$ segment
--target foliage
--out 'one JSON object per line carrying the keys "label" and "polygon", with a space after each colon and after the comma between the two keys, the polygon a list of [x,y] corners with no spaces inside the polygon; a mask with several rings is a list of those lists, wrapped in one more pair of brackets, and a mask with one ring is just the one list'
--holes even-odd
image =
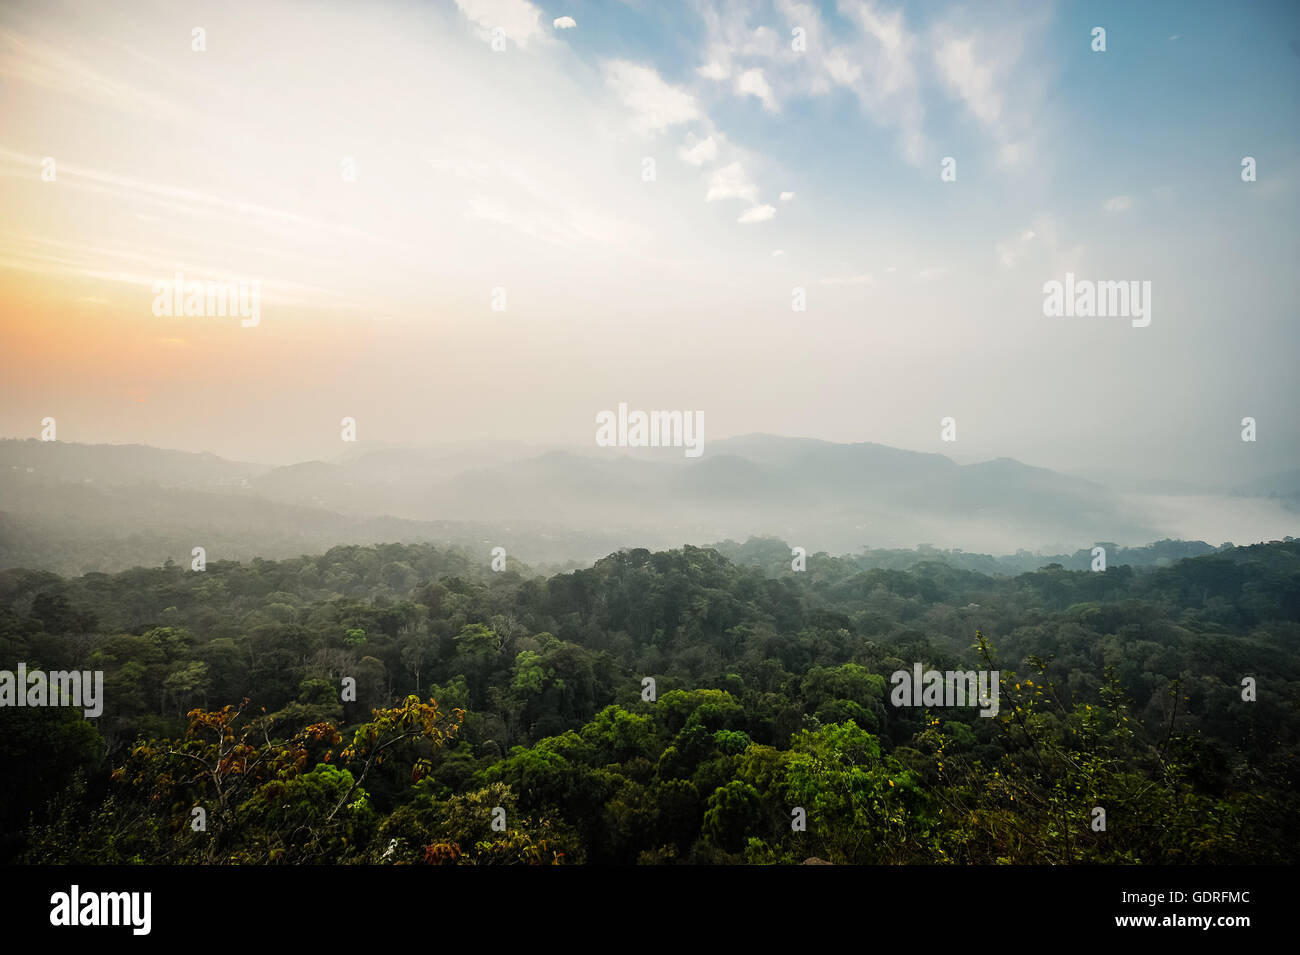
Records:
{"label": "foliage", "polygon": [[[0,853],[6,861],[125,863],[566,864],[798,863],[811,856],[837,863],[1294,863],[1299,842],[1300,542],[1218,549],[1162,567],[1111,566],[1098,574],[1055,564],[1004,577],[936,555],[898,567],[817,554],[796,574],[772,542],[733,546],[736,563],[711,548],[619,551],[585,569],[544,578],[477,570],[426,545],[345,546],[308,559],[210,563],[202,574],[174,566],[71,578],[22,570],[0,572],[0,668],[103,670],[104,714],[89,721],[75,708],[0,709]],[[935,670],[998,670],[999,709],[891,706],[890,676],[915,664]],[[642,698],[645,676],[655,678],[657,698]],[[1257,700],[1243,699],[1245,677],[1256,681]]]}

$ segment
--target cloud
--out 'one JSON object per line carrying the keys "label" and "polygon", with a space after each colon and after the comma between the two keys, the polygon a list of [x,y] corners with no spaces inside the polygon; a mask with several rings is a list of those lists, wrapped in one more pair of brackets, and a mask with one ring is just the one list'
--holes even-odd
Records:
{"label": "cloud", "polygon": [[[122,197],[134,204],[147,203],[187,216],[206,216],[244,223],[252,227],[271,229],[309,229],[315,233],[328,231],[355,239],[366,239],[365,234],[347,226],[336,226],[319,219],[300,215],[240,199],[231,199],[194,190],[130,178],[61,161],[58,166],[59,184],[63,186]],[[0,176],[15,175],[13,167],[40,169],[41,157],[15,152],[0,145]]]}
{"label": "cloud", "polygon": [[466,213],[468,217],[507,226],[525,235],[558,247],[572,247],[585,242],[612,243],[626,236],[627,229],[605,211],[585,206],[572,195],[557,194],[555,187],[556,170],[512,158],[497,160],[493,165],[493,177],[488,184],[492,190],[469,197]]}
{"label": "cloud", "polygon": [[[838,88],[850,89],[864,112],[882,125],[898,130],[908,162],[919,165],[930,156],[922,130],[924,114],[914,63],[915,35],[907,30],[901,11],[888,11],[867,0],[838,0],[838,13],[843,25],[829,30],[817,5],[796,0],[775,0],[776,11],[786,22],[778,29],[766,23],[751,26],[749,19],[761,15],[737,3],[706,3],[702,11],[707,37],[700,75],[717,80],[736,77],[733,89],[738,96],[756,96],[770,113],[793,98],[825,95]],[[806,51],[792,50],[789,31],[796,26],[805,31]]]}
{"label": "cloud", "polygon": [[1083,244],[1068,244],[1064,239],[1060,225],[1050,216],[1040,216],[1034,220],[1031,226],[1023,229],[1015,236],[995,245],[995,251],[1002,266],[1006,268],[1016,268],[1044,271],[1048,274],[1061,274],[1068,269],[1077,271],[1083,267],[1086,248]]}
{"label": "cloud", "polygon": [[713,172],[710,179],[708,191],[705,198],[706,202],[730,199],[744,199],[754,203],[757,198],[757,187],[740,162],[733,162]]}
{"label": "cloud", "polygon": [[553,29],[571,29],[577,26],[576,20],[569,16],[564,16],[553,19]]}
{"label": "cloud", "polygon": [[861,66],[851,61],[841,50],[835,50],[828,54],[824,62],[824,67],[828,76],[838,85],[845,86],[851,86],[858,81],[862,74]]}
{"label": "cloud", "polygon": [[716,159],[718,154],[718,144],[712,136],[708,136],[696,142],[694,137],[688,138],[688,144],[679,148],[678,155],[683,161],[693,166],[700,166]]}
{"label": "cloud", "polygon": [[770,220],[775,214],[776,210],[774,206],[765,204],[763,205],[757,205],[744,212],[737,220],[739,224],[750,224],[762,222]]}
{"label": "cloud", "polygon": [[1103,210],[1109,212],[1118,212],[1128,210],[1132,204],[1131,197],[1124,195],[1107,198],[1102,205]]}
{"label": "cloud", "polygon": [[[910,28],[904,6],[877,0],[840,0],[824,4],[801,0],[773,0],[774,11],[763,12],[731,0],[701,0],[705,31],[697,73],[713,80],[729,80],[733,92],[740,97],[756,96],[773,114],[799,98],[827,96],[841,89],[852,93],[864,115],[896,135],[899,147],[909,164],[922,167],[932,161],[934,151],[926,133],[926,97],[937,87],[964,104],[989,134],[995,157],[1005,166],[1022,168],[1035,157],[1034,141],[1040,125],[1034,106],[1043,97],[1042,85],[1024,81],[1021,52],[1042,48],[1042,36],[1050,26],[1050,15],[1037,13],[991,26],[989,15],[959,7],[917,29]],[[795,51],[790,42],[790,30],[802,28],[807,48]]]}
{"label": "cloud", "polygon": [[1022,232],[1018,238],[999,243],[994,247],[1001,265],[1008,268],[1014,267],[1026,253],[1029,245],[1036,237],[1036,232],[1031,229],[1027,229]]}
{"label": "cloud", "polygon": [[1052,66],[1046,62],[1027,63],[1021,58],[1025,51],[1040,50],[1051,20],[1045,11],[1036,11],[1011,23],[991,25],[986,18],[958,9],[950,20],[933,26],[927,36],[933,48],[932,62],[939,86],[966,108],[988,135],[994,155],[1002,165],[1023,171],[1027,163],[1037,158],[1036,144],[1045,136],[1045,119],[1040,115],[1045,90]]}
{"label": "cloud", "polygon": [[941,43],[935,54],[935,59],[942,78],[948,87],[963,100],[971,111],[986,125],[993,126],[998,122],[1002,112],[1002,97],[994,81],[993,71],[990,64],[978,61],[973,52],[973,41],[969,38],[959,39],[949,39]]}
{"label": "cloud", "polygon": [[705,78],[715,80],[722,80],[728,78],[730,71],[729,67],[722,63],[717,61],[712,61],[697,69],[697,73]]}
{"label": "cloud", "polygon": [[606,83],[633,113],[632,127],[641,133],[656,133],[671,126],[701,118],[701,113],[693,96],[688,92],[665,82],[653,68],[620,60],[607,62],[604,66]]}
{"label": "cloud", "polygon": [[492,29],[501,28],[506,36],[521,48],[525,48],[531,40],[545,41],[547,37],[542,26],[540,9],[526,0],[455,0],[457,6],[463,15],[479,28],[480,36],[486,39],[490,38]]}
{"label": "cloud", "polygon": [[791,201],[795,197],[795,193],[791,191],[785,191],[780,193],[779,198],[780,201],[785,202]]}
{"label": "cloud", "polygon": [[779,257],[784,255],[784,251],[781,249],[773,250],[772,255],[775,257]]}
{"label": "cloud", "polygon": [[735,61],[754,58],[775,59],[788,47],[788,34],[783,35],[766,23],[751,27],[748,22],[750,15],[755,12],[739,4],[729,3],[725,7],[721,4],[702,3],[700,10],[710,42],[707,65],[699,71],[710,79],[725,79],[734,72]]}
{"label": "cloud", "polygon": [[[884,13],[874,3],[840,1],[840,13],[861,29],[861,39],[847,52],[847,62],[865,63],[868,67],[852,80],[851,85],[863,108],[880,122],[899,130],[904,154],[910,163],[919,164],[926,158],[927,149],[923,129],[924,113],[914,59],[916,36],[907,29],[901,10]],[[846,63],[841,61],[838,69],[845,70]]]}
{"label": "cloud", "polygon": [[760,100],[765,110],[769,112],[777,112],[778,108],[775,98],[762,70],[758,69],[749,69],[740,74],[737,78],[736,85],[737,92],[743,95],[753,95]]}
{"label": "cloud", "polygon": [[162,119],[178,125],[195,125],[193,112],[149,89],[138,87],[95,71],[79,59],[48,46],[31,37],[23,36],[6,29],[0,29],[0,78],[13,80],[85,102],[94,106],[142,116]]}

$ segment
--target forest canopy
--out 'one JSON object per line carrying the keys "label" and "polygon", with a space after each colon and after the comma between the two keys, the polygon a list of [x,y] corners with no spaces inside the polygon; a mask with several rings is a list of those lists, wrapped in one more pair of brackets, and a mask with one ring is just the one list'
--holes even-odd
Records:
{"label": "forest canopy", "polygon": [[[1296,754],[1300,715],[1300,541],[1227,548],[1153,569],[1114,563],[1101,573],[1050,566],[1007,577],[924,559],[903,569],[864,568],[860,559],[810,555],[804,573],[771,558],[787,546],[771,541],[731,546],[733,560],[712,548],[619,551],[584,569],[543,578],[512,562],[504,572],[466,551],[422,545],[345,546],[291,560],[211,561],[202,573],[174,566],[68,578],[27,569],[0,572],[0,670],[102,671],[103,714],[92,720],[70,707],[0,708],[0,855],[7,862],[172,863],[803,863],[1294,863],[1300,839]],[[992,719],[975,707],[891,706],[890,674],[920,665],[928,669],[998,672],[1001,707]]]}

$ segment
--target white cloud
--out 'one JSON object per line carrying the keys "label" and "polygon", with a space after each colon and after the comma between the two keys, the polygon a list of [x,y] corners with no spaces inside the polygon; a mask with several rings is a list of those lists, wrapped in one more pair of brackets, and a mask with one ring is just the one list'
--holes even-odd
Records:
{"label": "white cloud", "polygon": [[708,79],[717,80],[723,80],[729,77],[730,71],[729,66],[717,61],[712,61],[700,67],[696,70],[700,75]]}
{"label": "white cloud", "polygon": [[765,23],[752,27],[748,23],[750,16],[756,13],[751,5],[702,3],[698,5],[710,40],[709,54],[706,59],[714,74],[708,78],[721,79],[731,75],[734,60],[756,58],[775,59],[789,47],[789,32],[782,33]]}
{"label": "white cloud", "polygon": [[523,49],[531,40],[545,41],[547,37],[542,26],[540,9],[526,0],[455,0],[457,6],[464,15],[480,29],[480,35],[485,39],[489,38],[493,29],[500,27],[507,37]]}
{"label": "white cloud", "polygon": [[666,83],[653,68],[619,60],[607,62],[604,66],[606,83],[634,113],[633,128],[644,133],[660,132],[668,127],[700,118],[701,114],[694,98],[689,92]]}
{"label": "white cloud", "polygon": [[577,26],[576,21],[571,16],[564,16],[553,19],[553,29],[571,29]]}
{"label": "white cloud", "polygon": [[775,98],[762,70],[757,68],[744,71],[737,77],[736,86],[736,91],[743,95],[753,95],[761,101],[764,109],[770,112],[777,112],[778,108]]}
{"label": "white cloud", "polygon": [[838,13],[849,29],[828,30],[818,6],[796,0],[776,0],[789,26],[800,26],[807,32],[808,52],[783,54],[781,76],[786,79],[774,92],[784,102],[794,95],[824,95],[839,87],[853,92],[862,110],[875,121],[897,132],[906,159],[915,166],[927,161],[930,152],[923,130],[925,112],[916,67],[917,36],[908,29],[901,10],[886,11],[871,0],[839,0]]}
{"label": "white cloud", "polygon": [[[806,0],[773,0],[774,11],[763,12],[732,0],[705,0],[700,4],[706,31],[697,73],[712,80],[727,80],[737,97],[756,96],[771,113],[798,99],[845,89],[854,95],[864,115],[894,133],[907,162],[920,167],[928,163],[934,151],[925,130],[926,96],[935,85],[965,105],[989,134],[994,154],[1004,166],[1023,168],[1034,157],[1039,121],[1035,108],[1044,93],[1031,82],[1026,83],[1022,52],[1039,48],[1051,18],[1043,13],[992,25],[990,16],[958,7],[945,19],[912,29],[905,6],[882,0],[837,0],[833,5]],[[805,51],[791,50],[790,29],[801,27],[808,43]],[[832,7],[837,21],[832,29],[824,7]]]}
{"label": "white cloud", "polygon": [[950,89],[965,102],[972,112],[986,125],[993,126],[998,122],[1002,112],[1002,97],[994,81],[993,71],[990,65],[977,59],[973,50],[973,42],[970,38],[945,40],[935,53],[935,60],[942,78]]}
{"label": "white cloud", "polygon": [[874,3],[861,2],[850,4],[841,4],[841,9],[855,16],[863,30],[877,41],[882,55],[884,72],[880,75],[887,90],[900,88],[913,83],[913,69],[910,59],[910,51],[913,44],[913,37],[906,28],[901,10],[895,10],[888,14],[880,12]]}
{"label": "white cloud", "polygon": [[857,82],[863,73],[860,66],[853,62],[840,50],[835,50],[829,54],[824,62],[825,70],[830,77],[837,85],[850,86]]}
{"label": "white cloud", "polygon": [[795,193],[791,191],[785,191],[780,193],[779,197],[780,201],[785,202],[791,201],[795,197]]}
{"label": "white cloud", "polygon": [[784,255],[784,251],[781,249],[773,250],[772,255],[775,257],[779,257]]}
{"label": "white cloud", "polygon": [[1102,205],[1103,210],[1109,212],[1120,212],[1128,210],[1132,204],[1131,197],[1124,195],[1107,198]]}
{"label": "white cloud", "polygon": [[711,175],[706,201],[733,199],[737,198],[755,202],[757,198],[757,187],[740,162],[733,162],[717,170]]}
{"label": "white cloud", "polygon": [[1051,21],[1044,9],[1010,23],[989,23],[989,18],[958,9],[951,20],[935,25],[927,36],[933,49],[932,64],[940,86],[956,101],[962,103],[991,139],[989,144],[999,162],[1022,173],[1029,162],[1035,162],[1039,142],[1043,139],[1048,121],[1041,115],[1044,93],[1054,66],[1044,61],[1028,63],[1021,57],[1028,51],[1040,50]]}
{"label": "white cloud", "polygon": [[678,155],[683,161],[693,166],[700,166],[717,158],[718,152],[718,144],[712,136],[707,136],[703,140],[695,141],[693,136],[688,140],[688,144],[679,148]]}
{"label": "white cloud", "polygon": [[757,205],[745,211],[737,220],[739,224],[749,224],[763,222],[772,219],[776,211],[775,207],[770,205],[765,204],[763,205]]}

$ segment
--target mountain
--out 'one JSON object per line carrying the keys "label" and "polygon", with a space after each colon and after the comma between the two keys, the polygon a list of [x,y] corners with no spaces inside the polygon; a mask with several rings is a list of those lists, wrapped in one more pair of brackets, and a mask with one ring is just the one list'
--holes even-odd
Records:
{"label": "mountain", "polygon": [[637,527],[656,536],[699,532],[706,539],[770,534],[836,553],[865,546],[910,546],[923,541],[1007,549],[1063,542],[1071,549],[1104,538],[1136,543],[1162,536],[1149,522],[1131,514],[1120,498],[1101,485],[1007,459],[962,466],[939,454],[912,452],[869,443],[848,444],[760,435],[711,442],[703,456],[693,459],[670,453],[638,457],[552,454],[534,460],[476,470],[430,491],[430,505],[445,501],[458,514],[478,520],[543,514],[570,522]]}
{"label": "mountain", "polygon": [[80,444],[57,441],[46,442],[31,438],[0,440],[0,471],[32,473],[44,481],[93,483],[119,486],[149,484],[177,487],[223,487],[240,485],[247,479],[266,472],[266,466],[226,460],[208,452],[196,453],[162,449],[141,445]]}
{"label": "mountain", "polygon": [[1153,514],[1098,483],[1003,458],[963,466],[940,454],[915,452],[879,445],[753,434],[709,442],[700,458],[686,458],[678,448],[543,450],[509,447],[350,449],[337,459],[270,468],[216,457],[147,447],[0,440],[0,566],[51,566],[67,572],[187,559],[191,547],[215,539],[223,555],[243,557],[292,555],[323,545],[394,540],[452,542],[479,549],[505,545],[512,557],[532,565],[590,561],[620,547],[665,547],[768,535],[817,552],[854,553],[866,548],[912,548],[920,544],[992,553],[1047,549],[1047,553],[1072,554],[1101,540],[1130,545],[1176,536]]}

